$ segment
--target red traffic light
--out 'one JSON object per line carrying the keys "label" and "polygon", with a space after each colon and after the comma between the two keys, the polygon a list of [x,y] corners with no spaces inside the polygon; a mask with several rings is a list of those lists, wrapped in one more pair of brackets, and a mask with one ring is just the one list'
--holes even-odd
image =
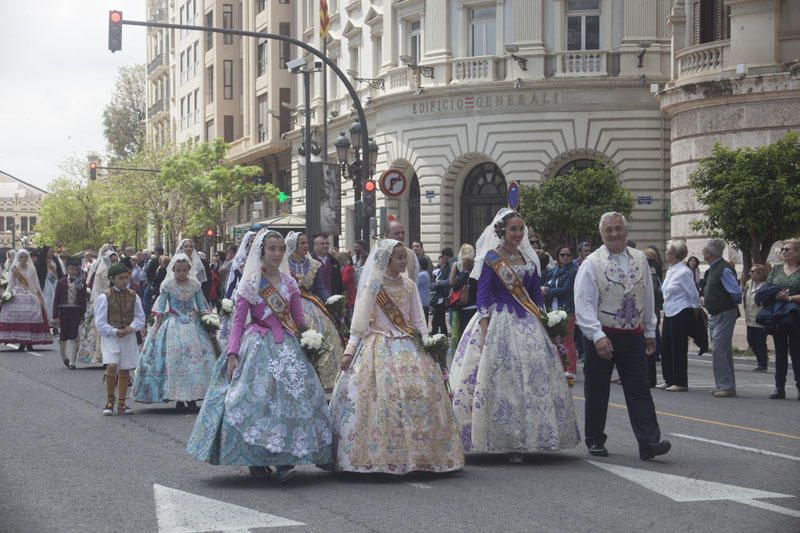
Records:
{"label": "red traffic light", "polygon": [[95,162],[90,162],[89,166],[91,170],[96,170],[97,166],[97,163]]}
{"label": "red traffic light", "polygon": [[214,230],[210,229],[208,229],[207,232],[206,231],[208,237],[213,237],[214,235]]}
{"label": "red traffic light", "polygon": [[364,191],[368,193],[371,193],[376,191],[376,186],[377,188],[375,181],[371,180],[364,183]]}
{"label": "red traffic light", "polygon": [[110,21],[114,23],[119,23],[122,19],[122,13],[118,11],[111,11],[110,14]]}
{"label": "red traffic light", "polygon": [[109,12],[108,46],[110,51],[114,52],[122,50],[122,21],[123,15],[121,11],[114,10]]}

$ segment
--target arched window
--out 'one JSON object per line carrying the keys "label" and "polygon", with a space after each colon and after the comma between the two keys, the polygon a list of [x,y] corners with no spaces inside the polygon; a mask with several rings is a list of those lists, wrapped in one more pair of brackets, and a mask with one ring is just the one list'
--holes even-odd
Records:
{"label": "arched window", "polygon": [[474,245],[483,230],[492,220],[499,209],[507,205],[507,184],[503,173],[495,163],[487,162],[476,165],[470,170],[464,182],[461,201],[461,243],[456,244],[468,243]]}
{"label": "arched window", "polygon": [[602,166],[602,164],[595,160],[589,159],[578,159],[569,162],[558,170],[555,175],[558,176],[566,175],[567,174],[574,170],[580,170],[588,168],[592,168],[598,166]]}
{"label": "arched window", "polygon": [[410,184],[408,200],[408,242],[420,241],[421,235],[420,191],[419,181],[415,173],[414,173],[410,180]]}

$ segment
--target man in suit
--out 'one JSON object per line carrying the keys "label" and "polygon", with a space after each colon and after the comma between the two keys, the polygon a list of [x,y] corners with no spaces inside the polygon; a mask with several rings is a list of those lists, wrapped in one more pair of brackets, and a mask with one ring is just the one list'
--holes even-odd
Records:
{"label": "man in suit", "polygon": [[150,259],[146,267],[146,272],[147,286],[144,295],[144,300],[143,304],[145,313],[149,314],[157,293],[155,282],[156,277],[160,264],[160,258],[164,253],[164,247],[159,245],[155,247],[155,250]]}
{"label": "man in suit", "polygon": [[450,271],[452,267],[451,260],[453,256],[453,250],[449,246],[442,249],[437,267],[434,270],[434,278],[432,284],[430,307],[433,311],[433,315],[430,334],[432,335],[437,333],[448,334],[447,325],[447,300],[450,289],[449,279]]}
{"label": "man in suit", "polygon": [[60,354],[64,365],[70,369],[75,369],[75,362],[77,357],[78,347],[79,325],[83,321],[86,311],[86,304],[87,292],[85,282],[81,272],[81,258],[71,257],[67,261],[67,275],[59,280],[56,285],[53,308],[53,317],[59,324],[59,344]]}
{"label": "man in suit", "polygon": [[320,278],[326,292],[329,296],[342,294],[343,290],[341,276],[341,266],[338,260],[329,254],[330,246],[327,234],[318,234],[314,238],[312,258],[322,263],[317,274]]}

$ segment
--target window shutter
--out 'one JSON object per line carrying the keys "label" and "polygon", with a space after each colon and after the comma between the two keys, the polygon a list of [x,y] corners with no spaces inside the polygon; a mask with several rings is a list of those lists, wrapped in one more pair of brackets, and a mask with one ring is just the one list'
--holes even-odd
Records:
{"label": "window shutter", "polygon": [[724,19],[725,19],[724,14],[723,0],[714,0],[713,7],[713,21],[714,19],[713,38],[714,41],[719,41],[725,39],[724,30],[725,26]]}
{"label": "window shutter", "polygon": [[695,45],[700,44],[700,32],[701,22],[700,17],[701,13],[700,4],[700,0],[696,0],[692,5],[693,11],[692,21],[693,27],[693,32],[692,43]]}

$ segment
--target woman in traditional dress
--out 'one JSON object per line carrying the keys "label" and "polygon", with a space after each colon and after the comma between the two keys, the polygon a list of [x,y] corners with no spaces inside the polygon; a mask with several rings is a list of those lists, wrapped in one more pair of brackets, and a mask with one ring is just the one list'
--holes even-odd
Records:
{"label": "woman in traditional dress", "polygon": [[207,287],[210,283],[208,274],[201,258],[194,245],[194,241],[191,239],[183,239],[178,244],[175,254],[179,253],[183,253],[191,259],[191,273],[200,283],[203,288],[204,298],[207,291]]}
{"label": "woman in traditional dress", "polygon": [[[311,364],[299,344],[299,331],[305,327],[298,288],[294,279],[278,270],[285,252],[285,242],[279,233],[264,229],[258,233],[249,254],[238,290],[238,298],[226,357],[220,357],[215,367],[211,386],[204,400],[187,446],[189,453],[199,460],[218,465],[247,465],[253,477],[268,477],[271,466],[277,466],[277,478],[284,482],[295,475],[294,465],[303,464],[327,465],[333,461],[333,444],[330,414],[321,384]],[[253,320],[245,324],[249,312]]]}
{"label": "woman in traditional dress", "polygon": [[19,344],[18,351],[33,350],[33,345],[51,344],[53,340],[48,324],[48,317],[38,280],[37,273],[29,254],[26,249],[21,248],[16,252],[14,261],[8,273],[8,286],[2,294],[9,292],[13,299],[0,304],[0,343],[10,343]]}
{"label": "woman in traditional dress", "polygon": [[[257,232],[253,230],[249,230],[245,234],[231,263],[227,277],[225,281],[222,293],[223,299],[230,300],[235,306],[236,298],[236,289],[242,276],[246,260]],[[220,322],[220,328],[217,334],[218,343],[223,353],[227,353],[226,349],[232,323],[233,313],[224,313]]]}
{"label": "woman in traditional dress", "polygon": [[344,348],[344,341],[333,317],[327,309],[325,303],[329,295],[325,290],[321,279],[317,274],[321,264],[310,256],[308,241],[305,234],[291,231],[286,238],[286,253],[281,266],[281,272],[294,277],[300,289],[305,320],[309,327],[323,334],[330,349],[317,360],[315,367],[326,391],[332,390],[339,370],[339,366]]}
{"label": "woman in traditional dress", "polygon": [[533,451],[553,451],[577,446],[580,438],[575,411],[560,357],[540,319],[542,299],[540,288],[539,259],[529,243],[526,226],[521,216],[510,209],[502,208],[477,242],[476,263],[471,275],[478,278],[477,304],[478,312],[466,327],[454,357],[450,381],[454,395],[453,404],[460,426],[462,444],[466,452],[509,453],[511,462],[522,462],[522,453]]}
{"label": "woman in traditional dress", "polygon": [[139,357],[133,393],[135,401],[145,403],[175,401],[177,410],[187,409],[197,413],[197,401],[205,397],[216,361],[216,355],[210,339],[200,320],[202,316],[211,312],[205,300],[199,283],[191,273],[190,259],[184,253],[176,253],[167,269],[168,274],[161,286],[160,293],[152,311],[156,318],[153,328],[149,332]]}
{"label": "woman in traditional dress", "polygon": [[100,249],[99,259],[92,264],[89,272],[87,285],[91,290],[89,302],[84,320],[80,326],[79,347],[77,361],[83,364],[102,365],[102,355],[100,345],[100,338],[96,333],[94,315],[94,303],[98,297],[110,288],[110,281],[108,275],[109,268],[119,261],[119,257],[111,244],[106,244]]}
{"label": "woman in traditional dress", "polygon": [[[39,285],[41,289],[48,317],[52,321],[54,316],[53,309],[53,304],[55,296],[56,283],[65,275],[65,269],[60,259],[54,254],[53,247],[45,246],[41,248],[39,257],[36,264],[36,268]],[[55,327],[55,323],[51,323],[51,327]],[[58,332],[54,330],[54,334]]]}
{"label": "woman in traditional dress", "polygon": [[348,345],[341,363],[342,371],[334,389],[331,405],[336,443],[336,467],[339,471],[405,474],[414,471],[448,472],[461,469],[464,464],[463,450],[459,441],[458,428],[440,367],[420,342],[429,333],[415,282],[404,276],[409,258],[405,246],[399,241],[387,239],[380,242],[371,253],[361,274]]}

